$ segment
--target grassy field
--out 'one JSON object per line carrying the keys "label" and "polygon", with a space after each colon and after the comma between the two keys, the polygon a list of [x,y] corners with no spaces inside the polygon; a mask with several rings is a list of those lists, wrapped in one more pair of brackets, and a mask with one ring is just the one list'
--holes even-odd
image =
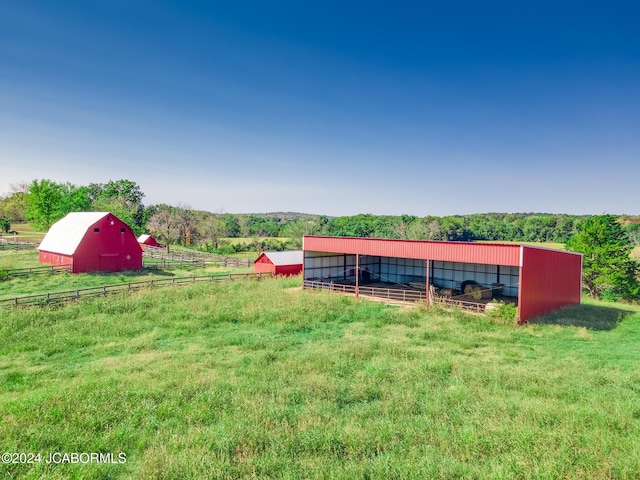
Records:
{"label": "grassy field", "polygon": [[[640,308],[599,303],[566,310],[535,325],[519,327],[489,318],[417,309],[402,309],[327,293],[300,291],[298,278],[144,291],[128,296],[92,300],[65,307],[2,312],[0,327],[0,431],[3,452],[42,452],[43,464],[0,465],[0,478],[59,479],[339,478],[550,479],[636,479],[640,470],[640,372],[636,358],[640,347]],[[111,465],[45,464],[50,452],[125,452],[127,463]]]}
{"label": "grassy field", "polygon": [[[241,267],[220,267],[213,265],[204,268],[187,265],[177,268],[163,269],[147,268],[137,271],[128,271],[113,273],[94,273],[74,274],[64,273],[35,275],[27,277],[13,278],[6,280],[0,280],[0,300],[17,296],[61,291],[139,281],[146,281],[157,278],[180,277],[199,275],[227,273],[241,273],[252,272],[253,268]],[[0,251],[0,272],[5,270],[47,266],[38,262],[38,250],[19,250],[17,251]],[[144,262],[151,264],[158,260],[143,258]]]}
{"label": "grassy field", "polygon": [[[39,232],[35,232],[32,227],[27,224],[12,224],[11,227],[12,230],[17,232],[17,238],[19,241],[30,242],[40,242],[44,237],[45,233]],[[13,234],[0,233],[0,236],[11,239],[15,238]]]}

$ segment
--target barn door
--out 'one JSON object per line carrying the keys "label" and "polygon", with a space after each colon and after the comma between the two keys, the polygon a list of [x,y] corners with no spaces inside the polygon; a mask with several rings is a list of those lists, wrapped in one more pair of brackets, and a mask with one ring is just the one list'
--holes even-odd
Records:
{"label": "barn door", "polygon": [[100,271],[110,271],[114,272],[120,270],[120,262],[119,253],[113,254],[100,254]]}

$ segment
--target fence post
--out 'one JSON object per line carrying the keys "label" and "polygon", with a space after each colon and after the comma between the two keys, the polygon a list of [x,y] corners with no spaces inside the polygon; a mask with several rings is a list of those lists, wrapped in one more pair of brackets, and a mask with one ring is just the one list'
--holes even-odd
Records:
{"label": "fence post", "polygon": [[103,286],[103,296],[106,296],[107,294],[106,286]]}

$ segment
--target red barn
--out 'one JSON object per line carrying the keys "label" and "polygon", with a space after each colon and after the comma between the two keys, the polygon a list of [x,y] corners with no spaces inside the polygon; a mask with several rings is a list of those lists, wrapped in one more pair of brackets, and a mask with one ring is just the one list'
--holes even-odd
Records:
{"label": "red barn", "polygon": [[254,262],[254,270],[256,273],[261,272],[271,272],[275,275],[297,275],[302,271],[303,251],[284,251],[282,252],[263,252]]}
{"label": "red barn", "polygon": [[390,298],[429,302],[431,291],[438,294],[434,301],[446,296],[454,302],[465,302],[465,285],[478,286],[477,293],[483,296],[476,305],[484,307],[493,297],[516,304],[520,323],[570,304],[579,304],[581,300],[581,284],[582,254],[518,244],[425,241],[309,236],[303,237],[303,288],[324,288],[359,295],[379,296],[380,292]]}
{"label": "red barn", "polygon": [[143,250],[145,246],[157,247],[159,248],[163,247],[163,245],[156,241],[155,238],[148,234],[143,234],[139,236],[137,240]]}
{"label": "red barn", "polygon": [[55,265],[71,265],[71,272],[76,273],[92,271],[110,271],[133,270],[142,268],[142,250],[131,228],[126,224],[109,212],[72,212],[54,224],[46,235],[39,247],[39,262]]}

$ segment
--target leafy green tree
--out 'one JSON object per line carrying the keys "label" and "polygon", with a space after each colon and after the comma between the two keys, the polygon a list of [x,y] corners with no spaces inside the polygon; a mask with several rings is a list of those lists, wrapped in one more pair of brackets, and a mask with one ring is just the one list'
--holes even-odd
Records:
{"label": "leafy green tree", "polygon": [[9,233],[9,232],[11,229],[11,223],[6,219],[0,219],[0,231],[2,231],[5,233]]}
{"label": "leafy green tree", "polygon": [[305,235],[317,235],[321,233],[322,226],[320,222],[310,218],[301,217],[289,223],[288,223],[283,233],[289,240],[289,246],[294,249],[302,249],[302,237]]}
{"label": "leafy green tree", "polygon": [[26,203],[25,196],[29,189],[30,184],[24,183],[19,184],[12,184],[10,193],[0,197],[0,217],[5,218],[12,222],[21,223],[26,220],[26,212],[25,214]]}
{"label": "leafy green tree", "polygon": [[625,230],[630,241],[636,246],[640,246],[640,222],[632,223],[626,226]]}
{"label": "leafy green tree", "polygon": [[209,250],[218,250],[223,238],[228,236],[226,223],[220,214],[215,214],[213,215],[208,215],[199,219],[198,224],[198,230],[200,231],[208,251]]}
{"label": "leafy green tree", "polygon": [[637,300],[640,288],[640,284],[638,280],[638,264],[630,256],[633,246],[614,215],[600,215],[589,218],[582,226],[579,232],[570,238],[566,245],[566,249],[583,254],[583,285],[593,298]]}
{"label": "leafy green tree", "polygon": [[54,223],[65,215],[62,205],[63,190],[60,184],[46,179],[41,180],[33,180],[25,196],[26,204],[25,212],[27,220],[35,228],[42,231],[48,231],[52,224]]}
{"label": "leafy green tree", "polygon": [[87,195],[92,201],[91,209],[95,211],[110,211],[124,222],[128,224],[138,234],[143,233],[145,229],[145,221],[147,218],[144,212],[144,206],[142,202],[144,194],[139,186],[135,182],[125,179],[114,181],[111,180],[105,184],[90,184],[86,189]]}
{"label": "leafy green tree", "polygon": [[59,184],[61,194],[60,203],[60,211],[65,215],[70,212],[74,212],[89,211],[91,204],[90,199],[88,195],[87,188],[83,186],[79,187],[68,182],[64,184]]}
{"label": "leafy green tree", "polygon": [[241,228],[237,218],[233,214],[229,213],[222,213],[220,216],[221,220],[224,222],[226,231],[226,236],[235,238],[240,236],[241,232]]}
{"label": "leafy green tree", "polygon": [[181,231],[181,219],[177,208],[167,205],[158,205],[154,207],[158,210],[149,220],[147,225],[149,232],[163,243],[169,248],[170,245],[175,243],[180,239]]}

